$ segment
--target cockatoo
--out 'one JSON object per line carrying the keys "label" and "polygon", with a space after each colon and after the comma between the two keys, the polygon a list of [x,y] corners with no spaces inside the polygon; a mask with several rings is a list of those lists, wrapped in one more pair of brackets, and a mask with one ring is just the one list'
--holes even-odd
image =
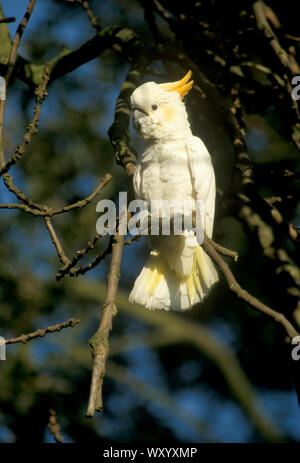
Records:
{"label": "cockatoo", "polygon": [[[191,88],[194,81],[190,81],[191,71],[189,71],[184,78],[176,82],[159,84],[152,82],[145,83],[135,89],[131,96],[131,108],[133,115],[133,125],[146,143],[146,148],[139,158],[135,169],[133,181],[136,198],[150,203],[152,199],[161,200],[202,200],[204,205],[204,230],[208,237],[212,237],[216,194],[215,177],[210,155],[202,140],[192,134],[183,98]],[[211,288],[218,280],[218,275],[213,262],[198,242],[194,231],[184,229],[181,235],[159,236],[149,236],[148,241],[152,249],[149,258],[135,282],[128,301],[140,304],[149,309],[159,309],[183,311],[192,307],[203,300]]]}

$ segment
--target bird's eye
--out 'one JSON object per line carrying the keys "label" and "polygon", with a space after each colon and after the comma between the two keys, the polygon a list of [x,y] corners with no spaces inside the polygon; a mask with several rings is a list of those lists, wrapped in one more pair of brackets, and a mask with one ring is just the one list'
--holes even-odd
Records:
{"label": "bird's eye", "polygon": [[157,110],[158,109],[158,105],[156,104],[154,104],[151,106],[152,110]]}

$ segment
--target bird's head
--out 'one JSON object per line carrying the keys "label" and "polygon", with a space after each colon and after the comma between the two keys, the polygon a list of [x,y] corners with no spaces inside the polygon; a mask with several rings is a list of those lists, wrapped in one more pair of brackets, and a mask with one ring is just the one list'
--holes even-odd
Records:
{"label": "bird's head", "polygon": [[180,137],[185,131],[189,131],[189,124],[186,110],[182,98],[189,92],[194,82],[189,80],[191,76],[191,71],[189,71],[184,78],[176,82],[159,84],[152,82],[148,82],[138,87],[131,95],[131,107],[133,115],[133,124],[135,128],[145,141],[166,139],[170,139]]}

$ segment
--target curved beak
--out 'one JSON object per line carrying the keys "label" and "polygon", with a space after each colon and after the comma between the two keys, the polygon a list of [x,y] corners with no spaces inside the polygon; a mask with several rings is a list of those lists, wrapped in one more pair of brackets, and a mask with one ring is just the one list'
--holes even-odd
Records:
{"label": "curved beak", "polygon": [[134,128],[139,132],[141,127],[141,123],[140,120],[146,116],[148,116],[148,114],[143,110],[141,108],[133,107],[132,110],[132,119]]}
{"label": "curved beak", "polygon": [[148,116],[148,113],[144,110],[141,108],[137,107],[133,107],[132,109],[133,115],[137,114],[138,117],[142,117],[142,115],[144,115]]}

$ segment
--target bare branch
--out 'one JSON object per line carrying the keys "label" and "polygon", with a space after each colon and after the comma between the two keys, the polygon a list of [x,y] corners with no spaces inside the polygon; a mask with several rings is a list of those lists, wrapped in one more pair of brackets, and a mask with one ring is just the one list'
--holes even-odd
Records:
{"label": "bare branch", "polygon": [[234,259],[235,262],[239,261],[238,260],[238,253],[235,251],[233,251],[222,246],[214,241],[206,235],[205,234],[205,239],[207,243],[208,243],[212,246],[220,253],[226,256],[228,256]]}
{"label": "bare branch", "polygon": [[41,211],[37,209],[34,209],[29,206],[25,204],[19,203],[3,203],[5,204],[0,204],[0,209],[18,209],[22,210],[27,213],[31,215],[36,216],[42,217],[49,216],[49,212],[47,211]]}
{"label": "bare branch", "polygon": [[31,200],[25,195],[23,191],[18,189],[12,182],[12,177],[8,174],[3,174],[4,181],[8,189],[17,196],[17,198],[21,200],[27,204],[17,203],[12,203],[0,204],[0,209],[21,209],[25,211],[25,212],[34,216],[45,217],[52,217],[56,215],[62,214],[76,208],[80,208],[84,207],[92,201],[111,180],[112,178],[110,174],[106,174],[94,191],[90,195],[84,199],[70,205],[65,206],[61,208],[53,210],[48,206],[39,204]]}
{"label": "bare branch", "polygon": [[51,237],[51,239],[57,251],[58,256],[60,260],[63,264],[68,265],[70,261],[64,252],[61,244],[54,229],[52,222],[50,217],[46,216],[48,217],[45,217],[45,223]]}
{"label": "bare branch", "polygon": [[281,323],[285,329],[290,339],[300,335],[299,334],[294,327],[286,318],[282,313],[275,310],[271,308],[264,304],[241,287],[235,278],[228,265],[227,264],[213,247],[212,245],[205,240],[203,246],[206,251],[212,258],[216,263],[222,272],[226,280],[230,290],[234,292],[238,297],[243,299],[250,306],[274,319],[277,322]]}
{"label": "bare branch", "polygon": [[18,27],[12,44],[8,61],[7,73],[5,77],[6,78],[6,82],[8,83],[16,62],[18,55],[18,53],[17,53],[21,38],[23,34],[32,13],[36,2],[36,0],[30,0],[27,7],[26,12],[20,23]]}
{"label": "bare branch", "polygon": [[[72,277],[76,277],[79,275],[83,275],[89,271],[94,268],[108,255],[112,253],[114,241],[114,237],[112,236],[111,236],[108,244],[105,250],[101,253],[97,254],[95,258],[88,265],[84,267],[77,267],[73,268],[73,267],[69,269],[68,274]],[[57,276],[57,280],[59,280],[63,277],[59,276]]]}
{"label": "bare branch", "polygon": [[58,323],[58,324],[51,326],[46,327],[48,328],[43,329],[39,329],[34,332],[28,334],[24,334],[16,338],[11,338],[5,339],[5,343],[7,344],[20,343],[18,342],[26,343],[29,341],[38,337],[44,337],[46,334],[60,331],[65,328],[69,327],[73,327],[80,322],[78,320],[71,318],[70,319],[62,323]]}
{"label": "bare branch", "polygon": [[71,261],[60,269],[56,276],[56,278],[58,281],[63,278],[63,277],[69,273],[70,269],[74,269],[74,268],[78,261],[82,258],[92,249],[94,249],[96,242],[103,236],[96,234],[93,240],[89,241],[86,246],[82,249],[77,251],[75,255]]}
{"label": "bare branch", "polygon": [[80,2],[82,6],[86,12],[89,19],[92,25],[98,33],[101,31],[101,26],[100,28],[99,20],[94,14],[90,7],[89,2],[86,0],[84,0]]}
{"label": "bare branch", "polygon": [[98,18],[95,16],[91,9],[88,1],[86,0],[63,0],[67,3],[74,3],[80,5],[85,11],[92,25],[96,30],[98,32],[100,32],[101,29]]}
{"label": "bare branch", "polygon": [[92,417],[96,410],[101,411],[103,407],[102,402],[102,389],[103,379],[105,372],[105,367],[109,349],[108,339],[110,330],[112,329],[112,319],[117,313],[117,308],[115,303],[115,299],[120,275],[119,276],[123,248],[124,240],[124,236],[117,233],[114,239],[111,262],[107,282],[107,286],[105,300],[102,309],[102,314],[100,324],[98,329],[94,336],[90,339],[90,344],[93,357],[93,368],[90,393],[89,402],[87,412],[87,416]]}
{"label": "bare branch", "polygon": [[52,216],[64,213],[76,208],[80,208],[84,207],[90,203],[112,179],[111,175],[107,173],[96,188],[89,196],[82,200],[77,201],[77,202],[67,206],[64,206],[63,208],[52,211],[50,215]]}
{"label": "bare branch", "polygon": [[27,127],[27,131],[24,135],[22,142],[17,148],[14,155],[12,156],[0,170],[0,175],[7,173],[11,166],[17,163],[25,152],[26,146],[31,142],[32,136],[38,132],[38,128],[39,120],[41,109],[41,105],[45,99],[47,92],[47,87],[50,77],[48,65],[46,62],[44,69],[42,80],[42,84],[37,87],[35,91],[36,98],[36,102],[33,113],[34,113],[34,117]]}

